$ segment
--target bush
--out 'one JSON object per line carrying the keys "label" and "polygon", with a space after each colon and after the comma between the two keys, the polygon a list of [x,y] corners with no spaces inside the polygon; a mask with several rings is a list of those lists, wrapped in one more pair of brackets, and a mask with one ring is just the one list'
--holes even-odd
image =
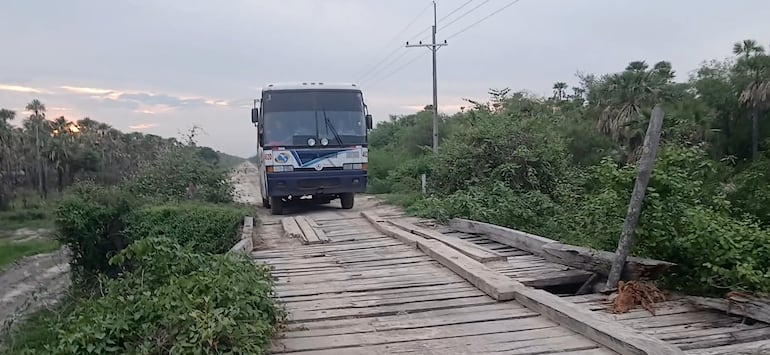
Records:
{"label": "bush", "polygon": [[563,179],[570,173],[569,158],[564,141],[555,130],[547,117],[512,116],[502,117],[500,115],[482,114],[466,130],[458,132],[444,144],[432,169],[431,184],[439,193],[448,194],[490,181],[501,181],[514,191],[537,190],[547,194],[554,192]]}
{"label": "bush", "polygon": [[141,203],[129,193],[119,187],[102,187],[87,182],[74,186],[71,193],[63,198],[56,210],[56,217],[55,221],[58,232],[57,237],[60,242],[67,246],[72,253],[71,262],[73,279],[77,281],[85,281],[100,273],[109,273],[114,276],[117,270],[107,262],[110,258],[128,245],[131,241],[123,232],[126,225],[126,216]]}
{"label": "bush", "polygon": [[[701,150],[694,148],[664,147],[660,153],[647,190],[639,225],[636,230],[637,242],[633,250],[634,254],[673,262],[679,265],[666,279],[667,286],[699,293],[722,293],[727,290],[770,291],[770,252],[770,234],[751,220],[737,219],[732,216],[730,205],[725,196],[709,178],[715,174],[716,167]],[[568,210],[573,211],[562,233],[574,236],[583,235],[605,250],[616,248],[636,172],[635,167],[618,167],[608,159],[593,174],[597,186],[605,186],[591,194],[580,204]]]}
{"label": "bush", "polygon": [[200,158],[196,151],[191,148],[178,148],[162,156],[159,160],[144,168],[131,180],[127,184],[128,190],[137,195],[156,200],[183,200],[188,199],[188,188],[192,183],[197,190],[193,199],[214,203],[223,203],[232,202],[233,187],[230,182],[227,169],[216,166]]}
{"label": "bush", "polygon": [[187,203],[183,204],[168,204],[156,206],[146,206],[131,213],[128,218],[127,228],[125,233],[131,241],[147,237],[167,237],[183,245],[188,245],[198,252],[205,253],[223,253],[229,250],[240,238],[240,233],[244,217],[249,214],[247,210],[226,205],[198,204]]}
{"label": "bush", "polygon": [[[47,339],[45,344],[31,345],[47,353],[66,354],[99,353],[162,354],[208,354],[231,353],[265,354],[275,327],[285,314],[275,303],[272,297],[272,281],[267,267],[255,267],[246,257],[229,254],[221,255],[205,255],[194,253],[166,238],[146,238],[136,242],[110,261],[116,266],[130,261],[137,269],[114,280],[102,280],[102,296],[80,301],[72,311],[59,317],[50,327],[59,330],[54,339]],[[32,353],[31,349],[19,349],[18,353]]]}

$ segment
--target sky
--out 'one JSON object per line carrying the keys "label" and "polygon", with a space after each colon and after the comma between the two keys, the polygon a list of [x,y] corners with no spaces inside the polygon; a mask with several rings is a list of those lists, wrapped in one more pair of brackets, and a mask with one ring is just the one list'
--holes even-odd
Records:
{"label": "sky", "polygon": [[[85,0],[1,0],[3,29],[0,33],[0,107],[16,110],[19,118],[27,116],[22,107],[36,97],[46,105],[49,118],[64,116],[72,121],[86,117],[105,122],[122,131],[138,131],[176,138],[196,124],[204,130],[199,143],[243,158],[256,154],[256,131],[250,121],[250,104],[268,82],[359,82],[374,122],[417,111],[432,102],[431,56],[426,48],[403,48],[406,41],[428,40],[433,17],[429,0],[143,0],[121,1]],[[577,85],[577,71],[598,74],[621,71],[630,60],[671,61],[680,81],[685,79],[703,60],[728,58],[733,43],[750,37],[770,46],[770,28],[767,24],[770,1],[762,0],[643,0],[521,0],[495,14],[512,0],[437,0],[438,40],[449,42],[437,52],[439,111],[451,114],[467,104],[463,99],[485,100],[489,89],[526,90],[539,95],[549,95],[554,81]]]}

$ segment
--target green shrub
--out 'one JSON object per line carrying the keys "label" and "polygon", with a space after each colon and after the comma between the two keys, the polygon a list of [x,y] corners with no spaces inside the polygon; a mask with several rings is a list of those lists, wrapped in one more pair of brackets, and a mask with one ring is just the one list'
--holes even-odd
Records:
{"label": "green shrub", "polygon": [[[770,234],[752,221],[732,217],[730,203],[711,180],[716,168],[703,151],[696,148],[685,148],[669,146],[661,150],[647,190],[639,225],[636,231],[637,239],[633,254],[674,262],[679,265],[667,278],[667,286],[699,293],[722,293],[727,290],[770,291],[770,252]],[[595,172],[596,185],[605,187],[592,193],[576,207],[568,209],[572,212],[564,229],[565,234],[587,236],[596,245],[611,250],[615,248],[626,213],[627,204],[636,174],[635,167],[618,167],[608,159]]]}
{"label": "green shrub", "polygon": [[[134,243],[110,262],[115,265],[129,262],[135,266],[135,270],[113,280],[102,279],[101,296],[81,301],[72,311],[60,316],[50,327],[58,330],[56,337],[37,347],[45,349],[44,353],[67,354],[97,353],[144,354],[209,354],[232,353],[265,354],[275,327],[283,318],[284,312],[275,304],[268,267],[255,266],[245,257],[231,254],[209,255],[194,253],[166,238],[145,238]],[[18,349],[20,354],[28,353],[23,349]]]}
{"label": "green shrub", "polygon": [[480,114],[466,130],[458,132],[441,147],[440,154],[432,166],[431,184],[439,193],[448,194],[490,181],[501,181],[514,191],[537,190],[549,194],[555,191],[563,178],[570,173],[569,158],[564,140],[556,131],[546,115],[542,117],[516,116],[501,117],[500,115]]}
{"label": "green shrub", "polygon": [[240,238],[240,233],[244,217],[250,213],[246,210],[225,205],[183,203],[185,204],[168,204],[156,206],[145,206],[133,212],[129,215],[125,233],[131,241],[147,237],[167,237],[183,245],[189,245],[199,252],[204,253],[223,253],[229,250]]}
{"label": "green shrub", "polygon": [[232,202],[233,187],[230,182],[228,170],[217,166],[202,159],[193,148],[178,148],[162,156],[159,160],[144,168],[132,179],[127,184],[128,189],[137,195],[158,201],[169,200],[184,200],[188,198],[188,187],[193,183],[197,190],[194,195],[194,199],[207,202],[216,203]]}
{"label": "green shrub", "polygon": [[56,210],[56,217],[55,221],[58,233],[57,237],[61,243],[67,246],[72,253],[71,262],[73,279],[77,281],[85,281],[100,273],[108,273],[114,274],[118,271],[108,263],[110,258],[128,245],[132,241],[123,233],[126,223],[126,216],[141,203],[130,193],[119,187],[102,187],[87,182],[74,186],[71,193],[63,198]]}

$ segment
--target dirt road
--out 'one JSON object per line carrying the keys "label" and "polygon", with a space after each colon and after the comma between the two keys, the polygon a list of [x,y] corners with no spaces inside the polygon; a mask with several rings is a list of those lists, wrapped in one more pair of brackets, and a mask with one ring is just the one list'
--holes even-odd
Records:
{"label": "dirt road", "polygon": [[0,321],[3,326],[0,330],[4,331],[14,324],[21,318],[47,306],[55,304],[69,287],[70,283],[68,257],[67,249],[63,248],[54,252],[26,257],[0,274]]}

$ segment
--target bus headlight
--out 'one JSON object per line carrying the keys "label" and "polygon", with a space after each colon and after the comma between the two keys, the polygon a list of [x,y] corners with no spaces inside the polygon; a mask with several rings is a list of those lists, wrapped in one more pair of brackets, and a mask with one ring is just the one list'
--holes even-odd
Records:
{"label": "bus headlight", "polygon": [[366,168],[366,164],[360,163],[345,163],[347,164],[343,164],[343,169],[346,170],[365,170]]}
{"label": "bus headlight", "polygon": [[328,145],[328,139],[326,138],[322,138],[321,141],[321,145],[324,146]]}
{"label": "bus headlight", "polygon": [[272,165],[273,171],[274,172],[292,172],[293,170],[293,166],[289,165],[274,165],[273,167]]}
{"label": "bus headlight", "polygon": [[315,139],[311,138],[309,138],[307,142],[308,145],[310,146],[314,146],[316,143]]}

